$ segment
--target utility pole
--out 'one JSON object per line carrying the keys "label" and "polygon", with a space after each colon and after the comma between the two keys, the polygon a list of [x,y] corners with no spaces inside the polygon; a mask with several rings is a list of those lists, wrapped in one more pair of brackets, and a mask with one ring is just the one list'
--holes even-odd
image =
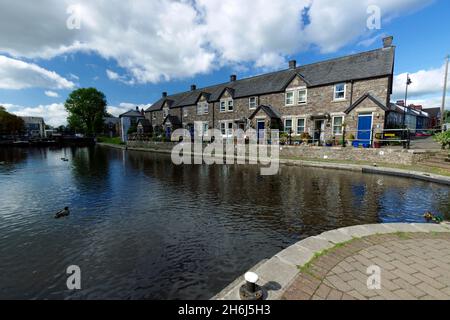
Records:
{"label": "utility pole", "polygon": [[442,131],[444,131],[445,119],[445,107],[446,99],[447,83],[448,75],[449,63],[450,55],[447,55],[446,60],[445,76],[444,83],[443,96],[441,110],[441,125]]}
{"label": "utility pole", "polygon": [[404,103],[404,107],[403,124],[405,130],[406,128],[406,114],[408,110],[407,102],[408,94],[408,88],[412,83],[411,78],[410,80],[409,74],[407,74],[406,85],[405,98]]}

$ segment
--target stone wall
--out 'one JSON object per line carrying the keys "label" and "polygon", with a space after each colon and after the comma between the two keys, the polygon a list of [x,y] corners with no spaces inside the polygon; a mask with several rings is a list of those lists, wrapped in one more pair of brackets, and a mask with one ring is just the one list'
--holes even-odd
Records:
{"label": "stone wall", "polygon": [[366,161],[376,163],[387,163],[407,165],[414,164],[430,157],[432,154],[425,152],[411,150],[397,149],[366,149],[347,147],[348,148],[336,147],[306,147],[300,146],[296,147],[288,146],[283,146],[280,152],[280,158],[292,158],[329,160],[346,161]]}

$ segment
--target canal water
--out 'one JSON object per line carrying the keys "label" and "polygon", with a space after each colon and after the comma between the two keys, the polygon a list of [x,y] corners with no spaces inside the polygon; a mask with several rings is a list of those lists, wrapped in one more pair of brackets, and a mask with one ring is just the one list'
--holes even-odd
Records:
{"label": "canal water", "polygon": [[[0,298],[39,299],[209,299],[249,268],[303,238],[336,228],[360,224],[384,222],[423,222],[422,214],[428,210],[450,217],[450,187],[407,179],[320,169],[284,167],[279,175],[262,177],[257,166],[174,166],[169,156],[96,147],[74,149],[0,149]],[[66,268],[74,264],[81,268],[81,291],[68,291]],[[55,221],[53,214],[66,206],[71,207],[71,217]],[[61,161],[66,156],[69,162]]]}

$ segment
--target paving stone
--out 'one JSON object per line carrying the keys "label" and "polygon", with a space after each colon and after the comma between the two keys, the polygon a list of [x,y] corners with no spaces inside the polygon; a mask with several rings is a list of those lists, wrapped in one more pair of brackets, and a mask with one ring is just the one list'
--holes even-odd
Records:
{"label": "paving stone", "polygon": [[316,237],[312,237],[305,239],[296,244],[296,245],[307,249],[314,252],[315,253],[320,252],[324,250],[332,248],[334,245],[330,242],[326,240]]}
{"label": "paving stone", "polygon": [[352,237],[338,230],[334,230],[332,231],[324,232],[317,237],[333,243],[336,244],[347,242],[353,239]]}
{"label": "paving stone", "polygon": [[310,250],[303,247],[296,245],[294,245],[290,247],[277,254],[276,257],[277,257],[281,260],[291,264],[295,266],[302,266],[309,262],[314,256],[314,252]]}
{"label": "paving stone", "polygon": [[427,232],[449,232],[449,228],[446,227],[441,225],[435,224],[412,224],[412,226],[417,227]]}
{"label": "paving stone", "polygon": [[354,237],[358,238],[365,237],[373,234],[368,230],[365,227],[361,226],[353,226],[355,227],[350,227],[338,229],[338,231],[339,231],[350,236],[350,237]]}
{"label": "paving stone", "polygon": [[370,225],[364,225],[362,226],[370,232],[370,233],[374,235],[379,234],[388,234],[397,232],[388,224],[372,224]]}
{"label": "paving stone", "polygon": [[265,263],[256,269],[256,274],[258,274],[260,278],[266,279],[268,281],[276,282],[282,287],[284,287],[291,282],[294,278],[299,272],[298,268],[292,265],[286,263],[282,261],[277,257],[273,257]]}
{"label": "paving stone", "polygon": [[[294,298],[298,297],[305,298],[308,294],[317,299],[353,299],[364,300],[368,299],[379,300],[413,300],[418,299],[423,300],[450,299],[450,232],[442,232],[436,233],[437,228],[426,225],[389,224],[397,232],[408,232],[407,238],[401,237],[397,234],[379,234],[352,241],[346,246],[332,251],[322,256],[312,263],[311,269],[319,279],[303,274],[290,287],[298,289],[298,295],[292,290],[288,290],[286,296]],[[367,266],[378,265],[381,269],[381,290],[369,290],[367,286],[368,274],[366,274]],[[371,228],[358,226],[339,230],[350,236],[367,232]]]}

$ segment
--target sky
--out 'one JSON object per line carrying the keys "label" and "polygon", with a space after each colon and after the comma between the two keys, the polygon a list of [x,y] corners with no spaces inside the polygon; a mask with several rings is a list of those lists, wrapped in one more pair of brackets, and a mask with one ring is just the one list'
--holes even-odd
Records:
{"label": "sky", "polygon": [[[306,64],[382,47],[382,37],[393,35],[396,48],[395,75],[393,101],[404,98],[406,74],[409,73],[413,83],[409,88],[408,103],[422,104],[426,107],[440,107],[442,99],[445,56],[450,53],[450,0],[254,0],[250,1],[234,0],[136,0],[132,1],[42,0],[38,1],[16,0],[0,0],[0,103],[9,111],[18,115],[43,116],[48,124],[55,126],[67,123],[64,102],[72,90],[84,87],[94,87],[105,93],[108,103],[108,111],[116,116],[138,105],[145,108],[159,99],[164,91],[170,94],[189,90],[191,83],[201,87],[227,82],[231,73],[243,78],[286,68],[289,60],[296,59],[298,65]],[[450,110],[450,96],[445,106]]]}

